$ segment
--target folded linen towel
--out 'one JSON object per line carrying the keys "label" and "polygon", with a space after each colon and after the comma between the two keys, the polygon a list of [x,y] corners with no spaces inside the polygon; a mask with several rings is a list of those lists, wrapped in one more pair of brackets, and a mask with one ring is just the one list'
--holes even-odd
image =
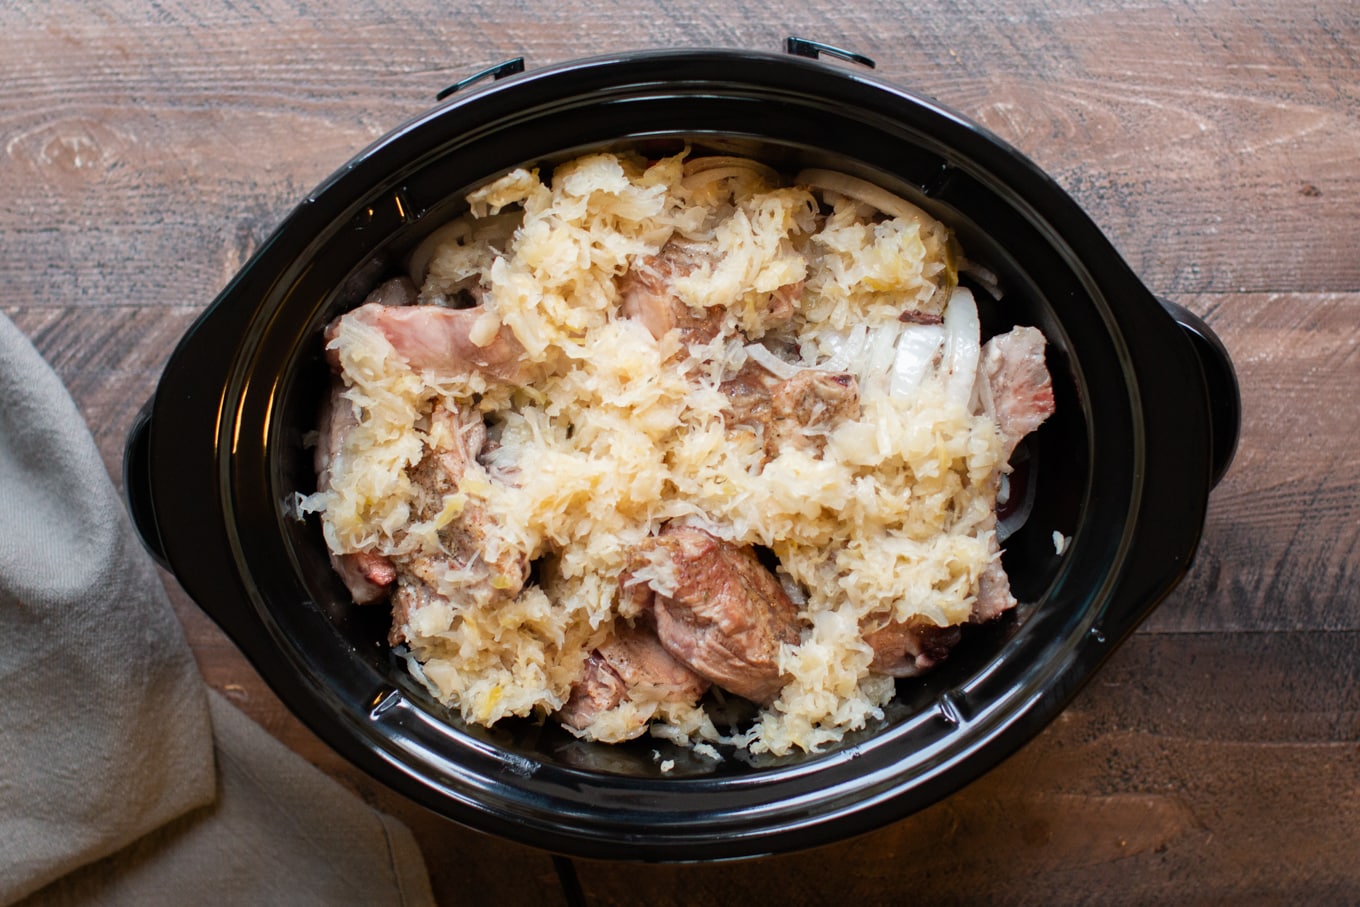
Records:
{"label": "folded linen towel", "polygon": [[60,381],[16,326],[0,313],[0,905],[30,896],[34,904],[428,904],[434,902],[420,851],[406,827],[371,808],[281,744],[203,684],[152,561],[141,549],[84,422]]}

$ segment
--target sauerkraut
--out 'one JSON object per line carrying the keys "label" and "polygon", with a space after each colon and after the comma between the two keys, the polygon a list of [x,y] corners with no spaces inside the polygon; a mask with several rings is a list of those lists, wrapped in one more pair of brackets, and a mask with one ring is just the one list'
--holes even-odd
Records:
{"label": "sauerkraut", "polygon": [[[400,322],[388,308],[339,318],[327,331],[327,350],[338,376],[320,484],[302,507],[321,516],[326,543],[337,558],[376,557],[396,572],[380,596],[393,600],[393,633],[418,677],[465,720],[489,726],[507,717],[557,715],[594,675],[612,640],[649,630],[654,596],[681,597],[675,562],[656,538],[670,527],[691,527],[736,550],[756,551],[793,605],[797,629],[777,645],[778,690],[745,723],[724,724],[705,698],[613,664],[605,678],[623,691],[570,730],[586,739],[618,741],[646,733],[713,753],[719,743],[775,755],[823,748],[880,716],[904,670],[885,669],[873,643],[886,628],[952,628],[1012,604],[999,563],[995,494],[1012,446],[978,391],[982,357],[975,301],[956,281],[962,254],[946,227],[913,205],[844,175],[815,171],[784,178],[754,161],[685,153],[659,160],[609,153],[589,154],[541,172],[519,168],[469,193],[466,213],[431,237],[410,258],[415,300]],[[777,412],[777,394],[803,375],[836,379],[850,405],[808,391]],[[420,311],[439,308],[445,343]]]}

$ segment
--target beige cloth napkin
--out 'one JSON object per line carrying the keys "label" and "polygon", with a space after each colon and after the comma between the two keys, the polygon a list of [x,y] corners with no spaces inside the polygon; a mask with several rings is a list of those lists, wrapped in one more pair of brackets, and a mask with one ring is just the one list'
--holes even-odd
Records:
{"label": "beige cloth napkin", "polygon": [[402,824],[374,810],[283,745],[204,686],[155,568],[138,542],[82,418],[59,380],[13,323],[0,313],[0,904],[152,904],[432,905],[427,872],[414,838]]}

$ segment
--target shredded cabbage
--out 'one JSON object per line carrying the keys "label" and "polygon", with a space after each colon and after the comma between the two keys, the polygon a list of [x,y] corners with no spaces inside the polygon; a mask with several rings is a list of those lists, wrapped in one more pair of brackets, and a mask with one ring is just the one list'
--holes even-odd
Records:
{"label": "shredded cabbage", "polygon": [[[979,321],[971,293],[953,287],[952,238],[924,211],[819,172],[809,184],[780,185],[772,170],[747,163],[593,154],[559,165],[547,182],[532,170],[515,170],[469,195],[469,212],[417,250],[410,264],[425,299],[474,282],[485,313],[477,327],[488,338],[507,327],[543,378],[526,387],[454,381],[411,371],[381,333],[342,323],[333,344],[358,421],[328,489],[306,499],[306,508],[321,513],[331,550],[376,552],[399,561],[440,554],[441,532],[483,513],[492,543],[542,565],[538,579],[507,599],[481,602],[462,587],[481,566],[434,576],[430,601],[398,617],[418,676],[468,721],[490,724],[506,716],[550,713],[560,707],[614,621],[633,616],[619,589],[632,550],[671,520],[699,526],[735,544],[767,546],[779,557],[782,583],[795,590],[804,635],[780,657],[789,682],[750,728],[719,730],[701,709],[657,708],[609,720],[650,723],[653,735],[690,744],[724,741],[758,752],[814,751],[877,718],[893,693],[892,680],[870,671],[867,625],[917,619],[943,625],[965,622],[994,551],[993,476],[1004,468],[996,427],[971,405],[979,352]],[[727,424],[732,404],[721,385],[750,360],[782,380],[809,368],[857,377],[859,411],[821,430],[816,447],[767,450],[760,436]],[[479,413],[494,429],[494,443],[432,524],[421,526],[410,516],[420,489],[410,475],[429,441],[430,412],[438,405]],[[621,309],[620,279],[679,243],[698,253],[670,285],[693,318],[717,311],[716,336],[688,338],[679,328],[658,337]],[[903,311],[922,312],[943,324],[903,323]],[[664,563],[644,579],[665,587]]]}

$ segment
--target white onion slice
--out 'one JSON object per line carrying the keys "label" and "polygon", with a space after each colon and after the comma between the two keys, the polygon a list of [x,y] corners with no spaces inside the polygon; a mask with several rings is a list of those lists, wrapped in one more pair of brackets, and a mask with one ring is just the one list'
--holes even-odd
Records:
{"label": "white onion slice", "polygon": [[891,217],[912,220],[923,226],[936,224],[936,220],[921,208],[892,193],[870,182],[841,172],[819,169],[806,169],[796,175],[795,183],[833,192],[866,204]]}
{"label": "white onion slice", "polygon": [[[750,159],[727,155],[713,155],[688,159],[683,166],[683,176],[688,177],[694,174],[717,169],[730,169],[748,172],[763,178],[772,185],[778,185],[780,181],[778,173],[770,166]],[[724,175],[735,175],[734,173]]]}
{"label": "white onion slice", "polygon": [[996,300],[1000,300],[1004,296],[999,277],[994,272],[982,265],[970,260],[966,259],[959,263],[959,273],[968,275],[986,292]]}
{"label": "white onion slice", "polygon": [[436,229],[415,248],[408,258],[407,271],[416,287],[420,288],[424,283],[428,268],[438,247],[446,242],[464,240],[472,235],[472,226],[466,219],[460,217]]}
{"label": "white onion slice", "polygon": [[971,292],[961,287],[955,290],[944,313],[944,326],[946,334],[942,365],[945,377],[946,393],[949,399],[964,407],[970,407],[980,354],[980,323],[975,302]]}
{"label": "white onion slice", "polygon": [[687,189],[695,190],[716,182],[732,177],[750,176],[750,171],[745,169],[732,167],[733,168],[717,168],[701,171],[683,178],[683,184]]}
{"label": "white onion slice", "polygon": [[896,344],[900,330],[895,326],[874,329],[869,334],[867,346],[861,367],[861,377],[866,378],[873,376],[886,375],[894,365],[896,357]]}
{"label": "white onion slice", "polygon": [[946,332],[942,325],[923,325],[912,324],[904,326],[899,335],[889,385],[889,393],[895,397],[906,398],[916,393],[931,368],[945,340]]}
{"label": "white onion slice", "polygon": [[430,263],[439,247],[447,243],[469,245],[474,241],[486,242],[494,247],[502,247],[512,236],[522,220],[523,214],[517,208],[497,214],[471,220],[468,215],[461,216],[435,230],[416,247],[407,259],[407,272],[417,287],[421,288],[427,276]]}
{"label": "white onion slice", "polygon": [[860,360],[868,341],[868,327],[861,323],[854,326],[844,339],[832,334],[828,339],[826,344],[833,347],[833,355],[819,367],[831,372],[849,372],[851,363]]}
{"label": "white onion slice", "polygon": [[749,358],[778,378],[788,380],[799,373],[804,367],[786,361],[780,358],[763,345],[758,343],[753,343],[743,347]]}

